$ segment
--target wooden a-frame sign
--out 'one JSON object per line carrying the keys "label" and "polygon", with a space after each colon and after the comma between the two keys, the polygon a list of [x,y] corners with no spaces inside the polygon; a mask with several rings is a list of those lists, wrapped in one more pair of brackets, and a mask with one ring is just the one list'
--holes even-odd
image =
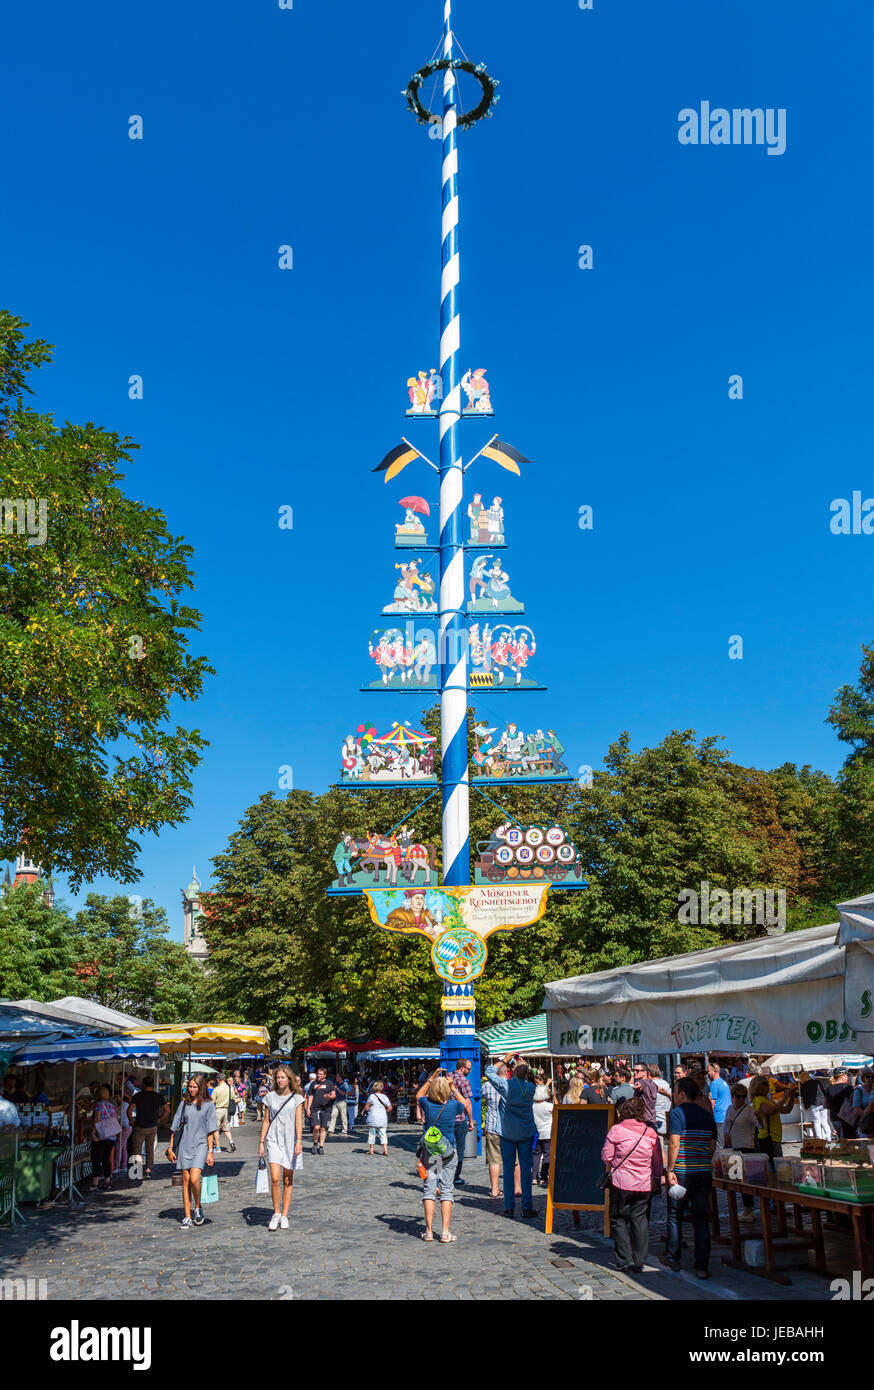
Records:
{"label": "wooden a-frame sign", "polygon": [[555,1105],[553,1109],[545,1232],[551,1234],[555,1209],[573,1211],[575,1224],[579,1224],[578,1211],[603,1211],[605,1237],[610,1235],[609,1202],[609,1188],[597,1188],[597,1180],[605,1170],[600,1155],[607,1133],[613,1124],[615,1107],[611,1103]]}

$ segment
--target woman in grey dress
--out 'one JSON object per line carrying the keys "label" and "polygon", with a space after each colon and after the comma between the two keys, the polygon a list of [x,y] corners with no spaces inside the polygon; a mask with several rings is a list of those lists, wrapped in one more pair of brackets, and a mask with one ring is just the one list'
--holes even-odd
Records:
{"label": "woman in grey dress", "polygon": [[215,1107],[209,1097],[203,1074],[189,1077],[183,1098],[173,1118],[171,1139],[166,1156],[181,1172],[184,1210],[183,1229],[190,1229],[192,1225],[202,1225],[204,1221],[201,1205],[201,1179],[204,1166],[211,1168],[214,1164],[213,1151],[218,1132],[218,1122]]}

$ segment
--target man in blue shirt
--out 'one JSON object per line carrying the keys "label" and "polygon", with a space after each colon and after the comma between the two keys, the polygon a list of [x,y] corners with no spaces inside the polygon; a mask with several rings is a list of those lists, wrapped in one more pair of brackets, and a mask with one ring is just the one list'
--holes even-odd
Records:
{"label": "man in blue shirt", "polygon": [[[498,1067],[493,1065],[486,1068],[485,1075],[497,1093],[501,1135],[500,1145],[504,1174],[504,1217],[514,1218],[514,1174],[518,1160],[521,1179],[522,1197],[521,1215],[526,1218],[535,1216],[532,1192],[532,1142],[535,1132],[533,1109],[535,1088],[529,1079],[529,1067],[523,1062],[519,1062],[511,1075],[502,1075]],[[505,1067],[509,1067],[511,1053],[504,1059]]]}
{"label": "man in blue shirt", "polygon": [[717,1131],[717,1150],[722,1150],[724,1146],[724,1122],[731,1104],[731,1087],[722,1079],[720,1064],[710,1063],[708,1067],[709,1087],[710,1098],[713,1106],[713,1117]]}

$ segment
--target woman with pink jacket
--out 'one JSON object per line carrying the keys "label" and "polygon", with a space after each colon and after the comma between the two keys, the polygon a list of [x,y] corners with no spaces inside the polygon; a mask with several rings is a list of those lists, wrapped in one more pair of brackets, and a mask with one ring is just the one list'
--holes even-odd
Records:
{"label": "woman with pink jacket", "polygon": [[621,1102],[617,1109],[617,1120],[609,1131],[601,1155],[610,1170],[610,1220],[613,1225],[616,1266],[619,1270],[641,1272],[648,1252],[649,1236],[649,1210],[653,1191],[659,1186],[664,1170],[661,1142],[654,1128],[644,1123],[645,1105],[642,1095]]}

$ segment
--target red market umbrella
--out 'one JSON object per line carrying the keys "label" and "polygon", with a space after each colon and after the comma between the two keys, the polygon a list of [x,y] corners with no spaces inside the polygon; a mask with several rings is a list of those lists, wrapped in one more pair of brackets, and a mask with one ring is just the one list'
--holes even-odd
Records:
{"label": "red market umbrella", "polygon": [[331,1039],[304,1050],[308,1053],[329,1052],[346,1052],[355,1050],[354,1046],[341,1039]]}
{"label": "red market umbrella", "polygon": [[399,505],[412,511],[426,516],[430,516],[430,508],[428,502],[423,498],[416,496],[411,496],[400,500]]}

